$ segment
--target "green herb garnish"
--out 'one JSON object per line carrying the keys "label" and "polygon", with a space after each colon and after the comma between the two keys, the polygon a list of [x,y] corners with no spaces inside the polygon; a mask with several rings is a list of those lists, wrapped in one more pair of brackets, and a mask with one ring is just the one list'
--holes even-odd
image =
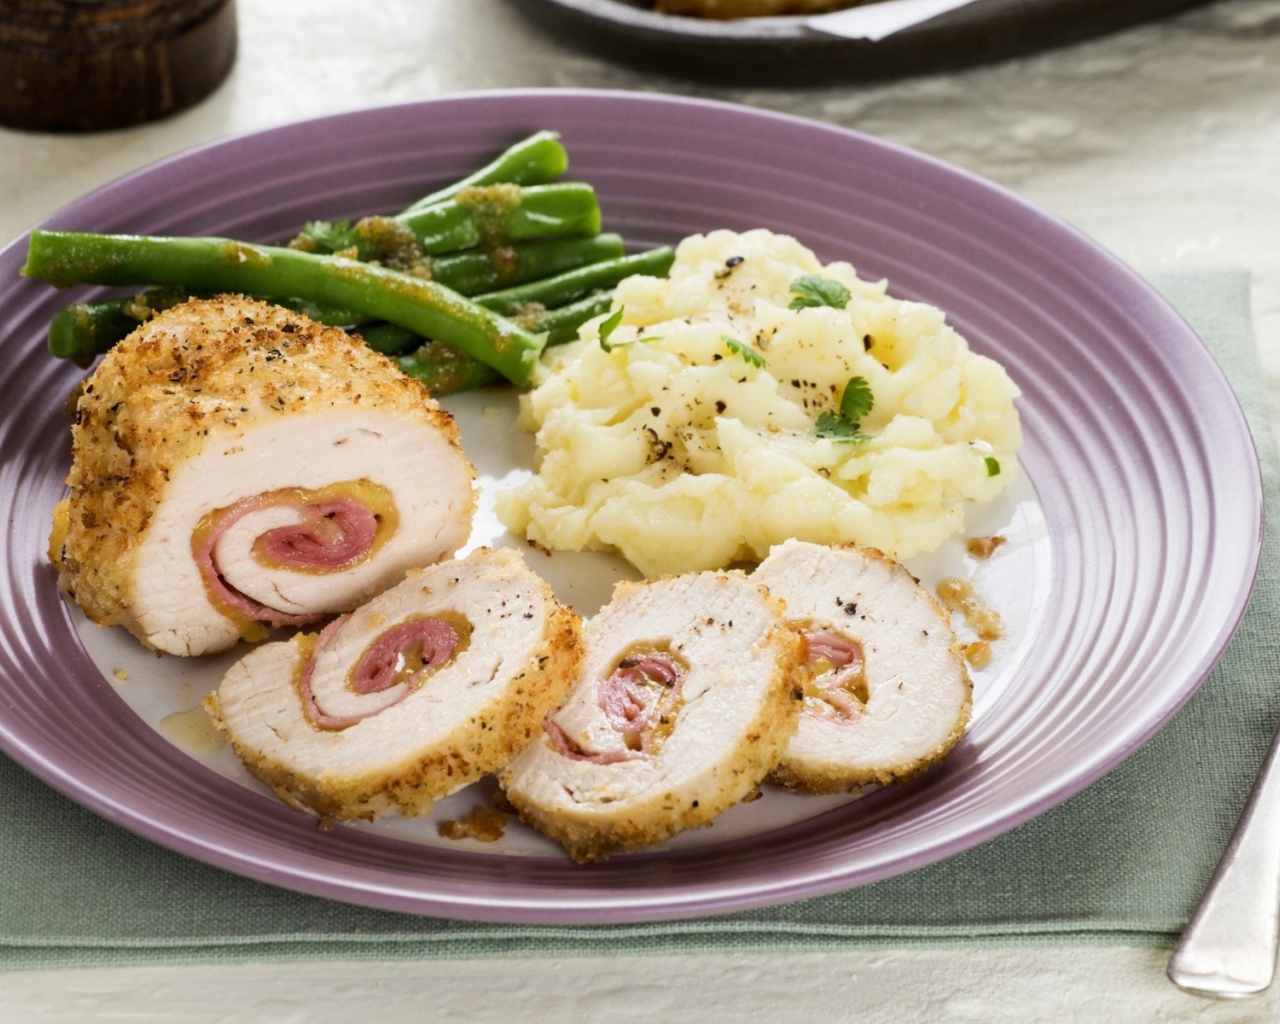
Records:
{"label": "green herb garnish", "polygon": [[848,381],[843,391],[840,406],[840,419],[856,424],[873,409],[874,399],[869,386],[865,379],[860,376],[855,376]]}
{"label": "green herb garnish", "polygon": [[864,440],[866,435],[861,432],[858,424],[850,422],[831,412],[823,412],[816,420],[814,433],[817,437],[840,442],[850,442]]}
{"label": "green herb garnish", "polygon": [[1001,471],[999,461],[995,458],[987,455],[984,459],[988,477],[993,477],[999,475]]}
{"label": "green herb garnish", "polygon": [[722,335],[722,339],[733,354],[737,355],[749,364],[758,367],[763,367],[767,364],[765,358],[753,348],[731,337]]}
{"label": "green herb garnish", "polygon": [[616,346],[610,345],[608,340],[616,328],[620,325],[624,312],[624,308],[620,308],[601,323],[599,330],[599,342],[602,349],[607,353],[612,352]]}
{"label": "green herb garnish", "polygon": [[827,306],[838,309],[844,309],[852,297],[848,288],[837,281],[816,275],[802,275],[794,280],[791,285],[792,299],[790,303],[790,309]]}
{"label": "green herb garnish", "polygon": [[874,400],[871,390],[865,379],[856,375],[848,381],[842,393],[839,413],[825,412],[819,415],[815,424],[815,433],[818,437],[841,442],[861,441],[867,436],[861,432],[861,419],[873,409]]}
{"label": "green herb garnish", "polygon": [[359,247],[360,237],[349,221],[344,220],[339,222],[311,221],[305,224],[299,238],[303,239],[301,246],[296,243],[294,247],[303,248],[321,254],[331,254],[345,251],[353,247]]}

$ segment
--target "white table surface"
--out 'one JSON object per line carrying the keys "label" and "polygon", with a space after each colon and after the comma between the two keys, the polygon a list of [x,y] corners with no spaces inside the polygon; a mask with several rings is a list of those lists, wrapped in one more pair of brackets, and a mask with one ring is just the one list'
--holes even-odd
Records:
{"label": "white table surface", "polygon": [[[995,180],[1080,228],[1137,269],[1242,265],[1253,271],[1255,327],[1266,373],[1273,425],[1280,424],[1280,0],[1228,0],[1083,45],[969,72],[874,85],[806,89],[718,88],[634,72],[556,44],[501,0],[239,0],[241,53],[229,80],[204,104],[168,120],[130,130],[76,137],[0,131],[0,245],[84,192],[164,156],[228,135],[339,111],[479,89],[522,87],[638,88],[736,101],[830,121],[916,148]],[[0,973],[0,1020],[12,1024],[72,1021],[303,1024],[373,1020],[386,1024],[414,1021],[649,1021],[962,1022],[1236,1022],[1280,1020],[1280,985],[1258,999],[1227,1004],[1186,995],[1164,980],[1167,951],[1139,948],[994,945],[829,954],[606,957],[431,962],[103,968]]]}

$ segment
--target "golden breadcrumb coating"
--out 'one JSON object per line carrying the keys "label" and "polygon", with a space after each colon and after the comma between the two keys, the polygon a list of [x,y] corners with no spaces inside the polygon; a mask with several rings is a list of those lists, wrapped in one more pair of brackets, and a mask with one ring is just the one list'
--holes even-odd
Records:
{"label": "golden breadcrumb coating", "polygon": [[[962,644],[951,625],[950,615],[904,566],[872,547],[849,544],[829,547],[792,540],[777,546],[753,576],[784,601],[792,620],[811,629],[834,629],[859,645],[865,691],[856,712],[846,720],[829,708],[814,712],[823,702],[808,695],[800,725],[768,780],[790,790],[818,794],[859,791],[868,786],[906,783],[943,759],[965,734],[971,714],[972,688]],[[812,680],[811,669],[806,665],[798,681]]]}
{"label": "golden breadcrumb coating", "polygon": [[443,433],[461,456],[455,424],[416,381],[401,372],[394,363],[338,329],[324,326],[290,310],[236,295],[179,304],[147,321],[107,353],[84,385],[75,409],[68,497],[56,511],[49,553],[58,571],[60,587],[97,623],[125,626],[148,643],[133,608],[139,583],[135,578],[137,554],[179,468],[210,446],[302,413],[369,409],[417,419]]}
{"label": "golden breadcrumb coating", "polygon": [[[459,564],[482,562],[475,581],[453,606],[461,614],[487,600],[502,603],[491,624],[540,622],[542,627],[515,664],[503,660],[498,675],[456,680],[452,685],[473,693],[478,686],[490,691],[481,708],[450,723],[447,733],[424,744],[415,737],[434,729],[433,721],[450,715],[450,708],[432,704],[432,678],[422,684],[423,693],[347,729],[331,730],[315,725],[303,714],[293,678],[309,655],[310,645],[303,637],[255,649],[246,659],[253,659],[252,681],[267,686],[266,675],[286,674],[270,684],[290,705],[269,725],[232,715],[217,692],[203,701],[218,731],[227,737],[246,768],[293,808],[330,820],[374,819],[387,812],[413,816],[428,814],[435,801],[501,768],[538,736],[543,717],[558,703],[579,668],[583,655],[578,614],[557,602],[550,587],[508,551],[480,549],[457,563],[446,562],[409,576],[402,588],[428,582],[433,588]],[[489,637],[471,636],[473,654],[485,643],[510,654],[510,628]],[[474,670],[461,654],[457,666],[439,670],[452,675]],[[260,740],[265,735],[275,744],[270,750]],[[243,685],[233,700],[245,701]],[[387,594],[369,603],[371,612]],[[487,621],[476,614],[477,630]]]}
{"label": "golden breadcrumb coating", "polygon": [[[498,775],[507,797],[523,821],[559,842],[575,862],[590,863],[620,850],[638,850],[658,844],[686,830],[709,825],[715,817],[752,794],[780,758],[797,725],[801,696],[794,682],[807,654],[802,637],[783,619],[783,606],[760,587],[744,587],[738,573],[705,573],[642,583],[620,582],[607,611],[588,622],[584,635],[587,649],[583,672],[568,699],[594,704],[595,685],[615,659],[615,652],[637,637],[669,638],[671,651],[690,659],[690,672],[685,684],[693,689],[661,749],[651,757],[619,763],[578,763],[557,752],[545,735]],[[675,619],[685,620],[682,629],[666,632]]]}

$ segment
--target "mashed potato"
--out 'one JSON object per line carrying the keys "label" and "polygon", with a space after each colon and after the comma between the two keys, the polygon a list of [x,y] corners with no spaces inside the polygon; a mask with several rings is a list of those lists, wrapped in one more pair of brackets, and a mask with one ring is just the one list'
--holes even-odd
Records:
{"label": "mashed potato", "polygon": [[[552,549],[616,551],[648,576],[718,568],[762,559],[773,545],[791,537],[820,543],[859,542],[901,559],[930,550],[963,529],[965,504],[994,498],[1013,479],[1021,433],[1014,401],[1019,392],[998,363],[973,353],[935,307],[889,298],[883,283],[863,282],[848,263],[823,264],[795,239],[758,229],[740,234],[721,230],[682,241],[668,279],[633,277],[618,285],[613,322],[602,317],[584,326],[579,342],[547,352],[539,384],[522,399],[522,427],[536,433],[537,471],[530,480],[498,496],[498,515],[509,530]],[[869,385],[873,406],[859,414],[856,440],[821,436],[819,417],[839,416],[844,389],[854,377]],[[797,280],[808,275],[844,285],[848,305],[792,308]]]}

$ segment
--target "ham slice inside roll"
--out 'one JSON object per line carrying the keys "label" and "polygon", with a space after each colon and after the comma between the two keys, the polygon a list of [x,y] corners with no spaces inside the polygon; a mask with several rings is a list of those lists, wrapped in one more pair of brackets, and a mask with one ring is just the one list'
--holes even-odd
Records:
{"label": "ham slice inside roll", "polygon": [[971,685],[960,644],[947,613],[903,567],[874,549],[854,546],[833,547],[792,540],[776,546],[752,576],[786,604],[787,615],[805,635],[809,653],[802,680],[805,694],[804,714],[771,779],[788,787],[809,792],[837,792],[858,789],[868,784],[906,781],[944,757],[963,735],[971,708]]}
{"label": "ham slice inside roll", "polygon": [[684,665],[665,652],[652,651],[623,657],[612,673],[598,684],[597,703],[611,726],[623,739],[626,749],[601,752],[582,751],[553,720],[549,719],[543,724],[558,753],[566,757],[603,764],[654,756],[666,736],[670,734],[679,713],[681,684],[685,673]]}
{"label": "ham slice inside roll", "polygon": [[[316,672],[317,660],[338,638],[350,617],[344,616],[331,624],[320,634],[308,655],[298,680],[299,693],[306,717],[318,727],[338,729],[357,724],[405,698],[430,674],[452,659],[460,647],[459,631],[447,619],[436,617],[417,617],[408,619],[377,636],[361,654],[346,679],[327,678],[329,693],[320,692]],[[348,712],[333,709],[349,691],[355,707]],[[385,695],[385,699],[374,705],[363,699],[373,694]]]}
{"label": "ham slice inside roll", "polygon": [[77,406],[69,496],[57,512],[50,549],[62,587],[94,621],[125,626],[146,645],[177,655],[202,655],[230,648],[240,639],[264,639],[267,626],[304,626],[348,610],[402,578],[408,568],[448,558],[468,540],[475,503],[472,467],[461,449],[455,424],[424,390],[390,361],[342,332],[262,302],[226,297],[181,304],[151,319],[107,354],[86,384]]}
{"label": "ham slice inside roll", "polygon": [[563,695],[582,658],[578,616],[556,602],[548,586],[527,567],[517,552],[480,548],[465,557],[410,572],[404,581],[315,633],[257,647],[231,668],[205,705],[247,768],[290,806],[333,820],[428,813],[434,801],[498,769],[540,734],[541,721]]}
{"label": "ham slice inside roll", "polygon": [[781,605],[740,573],[705,573],[618,585],[611,602],[587,623],[584,632],[586,655],[582,670],[563,705],[545,722],[542,736],[498,775],[521,818],[563,844],[575,861],[593,861],[616,850],[638,849],[661,842],[683,830],[704,825],[754,791],[775,762],[796,726],[801,701],[794,682],[806,657],[802,639],[783,619]]}
{"label": "ham slice inside roll", "polygon": [[[374,493],[376,501],[361,501],[361,495],[344,493],[341,485],[312,493],[295,488],[254,495],[206,516],[193,532],[192,552],[211,600],[227,617],[279,626],[310,624],[324,617],[324,612],[292,613],[255,600],[232,585],[230,565],[236,562],[252,571],[260,566],[282,572],[332,573],[352,568],[373,558],[379,541],[395,533],[399,521],[394,501],[387,489],[361,481],[346,484],[346,490]],[[260,520],[265,515],[283,510],[283,524],[264,526]]]}

